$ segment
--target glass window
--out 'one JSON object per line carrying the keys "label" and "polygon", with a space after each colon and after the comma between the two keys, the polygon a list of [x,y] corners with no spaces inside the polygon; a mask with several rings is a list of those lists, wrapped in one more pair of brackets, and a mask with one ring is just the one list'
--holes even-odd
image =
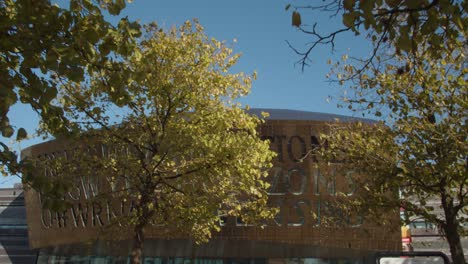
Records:
{"label": "glass window", "polygon": [[[361,264],[364,262],[360,259],[332,259],[310,258],[279,258],[275,259],[253,258],[246,258],[242,259],[236,258],[214,259],[206,258],[198,258],[194,259],[188,258],[164,257],[143,257],[142,264]],[[40,253],[37,264],[117,264],[130,264],[130,257],[97,256],[65,256],[49,255],[42,253]]]}

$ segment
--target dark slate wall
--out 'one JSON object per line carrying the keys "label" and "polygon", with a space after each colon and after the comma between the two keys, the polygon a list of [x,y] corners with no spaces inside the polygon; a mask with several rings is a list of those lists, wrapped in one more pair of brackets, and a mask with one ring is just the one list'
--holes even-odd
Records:
{"label": "dark slate wall", "polygon": [[5,189],[0,189],[0,263],[27,264],[35,263],[36,259],[36,251],[30,249],[28,243],[28,236],[26,220],[26,211],[25,209],[23,191],[19,188],[7,188]]}

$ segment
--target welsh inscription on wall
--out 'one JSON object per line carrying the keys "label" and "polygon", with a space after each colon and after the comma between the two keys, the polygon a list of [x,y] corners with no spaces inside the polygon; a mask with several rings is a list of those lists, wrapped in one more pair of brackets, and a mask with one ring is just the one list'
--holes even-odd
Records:
{"label": "welsh inscription on wall", "polygon": [[[364,219],[358,216],[351,216],[332,203],[338,192],[342,193],[350,199],[354,196],[356,189],[352,170],[345,173],[338,173],[335,166],[321,168],[317,167],[317,152],[319,148],[324,147],[324,142],[320,142],[318,135],[296,135],[275,134],[262,137],[271,142],[271,147],[277,154],[274,167],[270,169],[269,178],[270,187],[268,193],[271,205],[281,210],[274,220],[264,225],[299,227],[305,225],[315,227],[322,225],[322,219],[333,217],[337,224],[352,227],[359,227]],[[117,217],[128,215],[135,207],[133,200],[111,200],[99,199],[100,190],[104,188],[113,190],[116,186],[112,186],[104,179],[99,179],[89,175],[81,175],[76,178],[71,190],[65,195],[64,199],[72,202],[71,207],[64,211],[54,212],[48,209],[41,209],[41,223],[43,228],[82,228],[100,226],[104,226]],[[73,150],[65,150],[61,151],[40,154],[37,158],[44,160],[73,155]],[[234,223],[222,218],[221,225],[245,226],[241,219],[235,219]],[[109,148],[99,145],[89,147],[91,151],[98,151],[103,155],[107,155]],[[43,208],[43,200],[40,193],[38,193],[38,200]],[[49,176],[53,176],[53,172],[48,170],[44,173]]]}

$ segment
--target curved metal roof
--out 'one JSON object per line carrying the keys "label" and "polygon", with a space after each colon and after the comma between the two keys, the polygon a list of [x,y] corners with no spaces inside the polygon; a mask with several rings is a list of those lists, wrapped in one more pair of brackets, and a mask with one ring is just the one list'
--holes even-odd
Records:
{"label": "curved metal roof", "polygon": [[367,123],[376,123],[377,121],[372,119],[362,118],[340,115],[325,113],[304,111],[298,110],[282,109],[260,108],[251,108],[246,112],[260,117],[262,112],[268,112],[270,116],[265,119],[270,120],[311,120],[318,121],[333,122],[338,120],[342,122],[348,122],[359,121]]}

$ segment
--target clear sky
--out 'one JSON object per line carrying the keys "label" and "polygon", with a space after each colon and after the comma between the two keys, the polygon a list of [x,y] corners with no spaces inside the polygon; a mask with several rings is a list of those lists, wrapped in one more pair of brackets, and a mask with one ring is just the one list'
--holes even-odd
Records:
{"label": "clear sky", "polygon": [[[325,76],[331,67],[326,63],[329,58],[336,59],[349,52],[365,55],[368,49],[365,41],[355,39],[351,33],[337,38],[337,44],[335,52],[331,53],[331,46],[321,48],[312,53],[310,66],[303,71],[296,63],[300,58],[285,42],[288,41],[299,50],[303,50],[312,38],[291,26],[291,11],[285,11],[285,7],[289,2],[294,5],[295,1],[287,1],[257,0],[253,1],[241,0],[234,1],[218,0],[174,0],[168,1],[146,0],[134,0],[119,16],[110,18],[113,22],[122,17],[128,16],[130,20],[140,20],[144,23],[154,21],[164,27],[179,25],[189,19],[197,18],[204,27],[208,35],[219,40],[223,40],[234,45],[235,52],[243,54],[238,64],[233,68],[234,72],[242,71],[250,73],[256,70],[259,78],[253,83],[251,94],[241,100],[241,104],[246,104],[252,107],[289,109],[350,115],[354,114],[344,109],[340,109],[336,107],[339,91],[335,85],[327,82]],[[25,127],[29,131],[33,131],[37,126],[37,117],[25,106],[16,106],[11,110],[10,117],[11,121],[19,127]],[[325,32],[341,27],[341,17],[330,18],[328,14],[321,14],[304,12],[302,22],[306,24],[318,23],[318,28]],[[9,187],[21,179],[11,177],[0,179],[0,188]],[[17,150],[44,141],[38,137],[21,143]],[[67,1],[57,1],[61,7],[68,7]],[[332,100],[328,102],[327,97],[332,95]],[[235,38],[237,42],[233,43]]]}

